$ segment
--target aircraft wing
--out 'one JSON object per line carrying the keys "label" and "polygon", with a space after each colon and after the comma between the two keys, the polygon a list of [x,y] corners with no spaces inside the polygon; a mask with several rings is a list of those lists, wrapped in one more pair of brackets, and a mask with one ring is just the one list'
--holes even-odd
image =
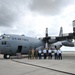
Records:
{"label": "aircraft wing", "polygon": [[75,33],[68,33],[70,34],[66,35],[56,37],[56,40],[59,41],[70,39],[75,39]]}
{"label": "aircraft wing", "polygon": [[44,37],[43,40],[45,42],[46,44],[46,42],[50,44],[60,41],[66,40],[75,39],[75,33],[69,33],[69,34],[61,36],[53,37],[47,36],[49,37]]}

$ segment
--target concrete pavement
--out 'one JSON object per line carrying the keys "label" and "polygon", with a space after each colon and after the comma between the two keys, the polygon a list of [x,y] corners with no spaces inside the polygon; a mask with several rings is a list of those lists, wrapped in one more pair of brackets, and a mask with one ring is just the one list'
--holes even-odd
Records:
{"label": "concrete pavement", "polygon": [[[0,55],[0,75],[39,75],[39,74],[43,74],[43,75],[71,75],[66,73],[61,73],[61,72],[53,71],[53,70],[49,70],[49,67],[51,69],[59,70],[59,71],[68,72],[69,73],[75,74],[75,52],[63,52],[63,59],[62,60],[54,60],[54,58],[52,60],[46,59],[45,61],[44,59],[40,60],[38,59],[36,60],[35,58],[34,60],[29,60],[27,58],[23,58],[23,59],[13,59],[12,61],[11,59],[4,59],[2,58],[2,55]],[[41,67],[36,67],[36,66],[41,66]],[[41,67],[46,67],[46,68],[41,68]],[[28,65],[28,64],[31,64],[31,65]],[[33,65],[36,65],[36,66],[33,66]],[[17,62],[15,62],[16,60]],[[47,70],[46,68],[48,68]]]}

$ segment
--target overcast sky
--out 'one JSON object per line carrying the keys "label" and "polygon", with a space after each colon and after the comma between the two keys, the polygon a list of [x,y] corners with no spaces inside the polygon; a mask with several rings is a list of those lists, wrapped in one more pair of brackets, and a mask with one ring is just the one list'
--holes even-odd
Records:
{"label": "overcast sky", "polygon": [[63,32],[65,33],[69,33],[73,31],[72,25],[72,21],[75,20],[75,0],[0,0],[0,34],[9,33],[10,34],[25,34],[26,36],[35,37],[41,37],[45,36],[45,30],[47,26],[48,28],[49,35],[59,35],[59,31],[61,26],[63,27]]}

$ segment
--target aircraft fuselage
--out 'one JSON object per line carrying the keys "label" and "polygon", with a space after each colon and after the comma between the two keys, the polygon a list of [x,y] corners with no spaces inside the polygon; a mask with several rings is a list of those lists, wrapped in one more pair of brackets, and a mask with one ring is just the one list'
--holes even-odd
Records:
{"label": "aircraft fuselage", "polygon": [[38,48],[42,46],[44,47],[44,42],[38,39],[34,38],[27,37],[23,36],[18,36],[14,35],[16,36],[9,35],[9,37],[5,37],[0,40],[0,50],[1,54],[13,55],[17,53],[25,54],[28,53],[28,52],[30,48],[35,48],[33,49]]}

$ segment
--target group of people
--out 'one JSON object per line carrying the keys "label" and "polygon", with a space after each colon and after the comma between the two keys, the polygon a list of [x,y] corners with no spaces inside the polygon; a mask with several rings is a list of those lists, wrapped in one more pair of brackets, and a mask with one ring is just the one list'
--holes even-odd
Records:
{"label": "group of people", "polygon": [[41,49],[38,50],[30,49],[28,53],[28,59],[35,59],[33,58],[38,59],[39,58],[40,59],[45,58],[43,59],[47,59],[48,56],[48,59],[52,59],[53,55],[55,60],[57,59],[61,59],[62,61],[62,51],[59,49],[51,50],[50,48],[48,49],[44,48],[44,50],[39,50]]}
{"label": "group of people", "polygon": [[62,61],[62,51],[59,49],[55,50],[54,51],[54,55],[55,59],[61,59]]}

